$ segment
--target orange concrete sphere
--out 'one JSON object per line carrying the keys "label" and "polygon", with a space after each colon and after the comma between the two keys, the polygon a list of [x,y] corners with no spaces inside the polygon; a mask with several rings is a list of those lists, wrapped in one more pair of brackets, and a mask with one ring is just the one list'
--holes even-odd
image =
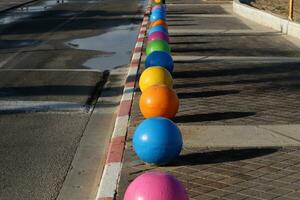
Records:
{"label": "orange concrete sphere", "polygon": [[154,85],[152,86],[147,88],[142,94],[140,98],[139,105],[141,112],[145,118],[156,117],[160,117],[171,118],[175,117],[175,116],[178,111],[179,105],[179,101],[177,96],[175,92],[167,86],[165,85]]}
{"label": "orange concrete sphere", "polygon": [[149,29],[153,28],[154,26],[158,26],[159,25],[165,27],[167,30],[168,28],[168,26],[164,20],[159,19],[153,22],[149,25]]}

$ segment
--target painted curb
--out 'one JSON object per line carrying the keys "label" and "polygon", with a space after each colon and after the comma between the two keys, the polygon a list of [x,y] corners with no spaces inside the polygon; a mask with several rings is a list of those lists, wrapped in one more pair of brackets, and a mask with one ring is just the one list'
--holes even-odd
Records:
{"label": "painted curb", "polygon": [[241,4],[239,0],[234,0],[233,3],[233,12],[241,16],[257,23],[274,29],[279,31],[283,33],[297,38],[300,39],[300,24],[295,22],[290,21],[274,15],[270,13],[263,11],[257,9],[242,3]]}
{"label": "painted curb", "polygon": [[122,167],[122,162],[126,139],[127,130],[130,114],[133,99],[134,95],[134,90],[138,73],[139,68],[142,55],[142,49],[144,44],[144,40],[146,36],[147,26],[149,22],[148,17],[150,10],[150,0],[146,7],[146,9],[136,43],[135,47],[133,51],[132,57],[128,71],[122,96],[112,136],[109,146],[105,165],[96,198],[96,200],[111,200],[115,199],[118,184]]}

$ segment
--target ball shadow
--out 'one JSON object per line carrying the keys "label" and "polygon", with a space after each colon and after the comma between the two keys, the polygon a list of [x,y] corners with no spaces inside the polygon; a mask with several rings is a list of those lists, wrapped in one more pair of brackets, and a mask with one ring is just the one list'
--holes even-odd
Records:
{"label": "ball shadow", "polygon": [[206,152],[198,152],[187,154],[181,155],[175,160],[173,162],[168,164],[168,166],[187,166],[191,165],[212,164],[228,162],[237,161],[254,158],[272,154],[281,149],[279,148],[248,148],[246,149],[238,149],[222,150],[218,150]]}

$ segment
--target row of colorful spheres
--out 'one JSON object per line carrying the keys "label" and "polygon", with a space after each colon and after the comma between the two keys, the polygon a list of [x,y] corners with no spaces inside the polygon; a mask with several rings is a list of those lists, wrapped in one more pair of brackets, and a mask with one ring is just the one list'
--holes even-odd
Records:
{"label": "row of colorful spheres", "polygon": [[[177,95],[172,89],[173,85],[172,73],[174,67],[173,60],[170,54],[168,27],[166,23],[166,6],[162,0],[153,0],[150,18],[151,23],[149,27],[147,42],[146,53],[147,57],[145,63],[146,68],[140,77],[139,84],[142,94],[140,98],[139,105],[141,112],[146,119],[136,128],[133,138],[133,146],[136,153],[140,159],[147,163],[158,165],[163,165],[172,161],[180,154],[182,147],[182,136],[179,129],[169,118],[175,117],[179,107],[179,101]],[[123,200],[188,200],[187,192],[180,182],[173,176],[167,173],[159,172],[147,172],[137,177],[128,187]]]}

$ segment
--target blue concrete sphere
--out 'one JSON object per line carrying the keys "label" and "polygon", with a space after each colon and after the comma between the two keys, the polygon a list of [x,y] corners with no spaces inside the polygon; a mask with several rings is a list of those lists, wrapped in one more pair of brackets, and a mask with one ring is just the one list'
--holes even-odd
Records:
{"label": "blue concrete sphere", "polygon": [[182,147],[182,138],[181,133],[177,126],[170,120],[166,118],[160,117],[155,117],[153,118],[149,118],[143,121],[136,129],[133,138],[133,146],[136,153],[141,160],[147,163],[155,164],[159,165],[162,164],[166,164],[173,160],[180,154]]}
{"label": "blue concrete sphere", "polygon": [[173,72],[174,65],[173,60],[170,54],[166,52],[162,51],[155,51],[153,52],[147,56],[145,63],[145,67],[147,68],[153,66],[160,66],[166,69],[171,73]]}
{"label": "blue concrete sphere", "polygon": [[164,7],[162,7],[160,8],[154,9],[151,13],[151,14],[155,13],[159,13],[160,12],[166,16],[166,9],[165,11]]}
{"label": "blue concrete sphere", "polygon": [[168,35],[168,30],[164,27],[160,25],[156,25],[158,26],[155,26],[148,30],[148,35],[150,35],[155,32],[158,31],[162,32]]}
{"label": "blue concrete sphere", "polygon": [[164,20],[166,19],[166,16],[165,12],[153,12],[150,16],[150,22],[153,22],[159,19]]}

